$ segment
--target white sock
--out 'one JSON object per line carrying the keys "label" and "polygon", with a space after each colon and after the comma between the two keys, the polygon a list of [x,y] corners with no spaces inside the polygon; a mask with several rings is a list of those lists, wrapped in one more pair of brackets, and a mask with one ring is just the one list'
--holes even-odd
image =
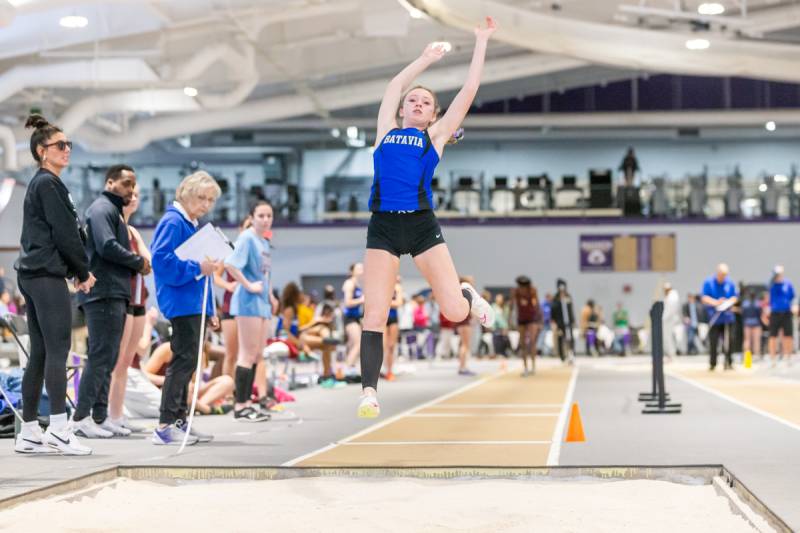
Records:
{"label": "white sock", "polygon": [[55,415],[50,415],[50,424],[49,429],[53,432],[62,432],[66,428],[68,420],[66,413]]}
{"label": "white sock", "polygon": [[39,425],[38,421],[32,421],[30,422],[23,422],[21,425],[21,429],[20,433],[23,437],[36,438],[41,437],[41,429]]}

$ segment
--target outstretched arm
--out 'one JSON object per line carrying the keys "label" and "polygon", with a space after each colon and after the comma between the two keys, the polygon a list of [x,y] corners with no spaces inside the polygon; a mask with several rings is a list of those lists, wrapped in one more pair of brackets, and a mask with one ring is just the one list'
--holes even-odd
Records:
{"label": "outstretched arm", "polygon": [[402,96],[420,74],[431,65],[443,57],[446,49],[442,43],[430,43],[419,57],[407,66],[389,82],[385,90],[379,111],[377,125],[376,147],[387,133],[397,126],[396,117]]}
{"label": "outstretched arm", "polygon": [[474,30],[476,39],[473,55],[465,83],[452,102],[447,111],[441,119],[433,124],[429,130],[434,145],[439,152],[454,133],[460,126],[473,102],[478,90],[485,60],[485,56],[489,39],[496,29],[496,22],[490,17],[486,17],[486,27],[478,27]]}

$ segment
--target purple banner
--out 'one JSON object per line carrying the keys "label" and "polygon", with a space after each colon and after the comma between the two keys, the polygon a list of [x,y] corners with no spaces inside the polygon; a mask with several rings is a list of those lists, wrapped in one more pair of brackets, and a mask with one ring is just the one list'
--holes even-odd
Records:
{"label": "purple banner", "polygon": [[581,271],[613,271],[613,247],[614,235],[581,235],[579,244],[580,262],[580,267]]}

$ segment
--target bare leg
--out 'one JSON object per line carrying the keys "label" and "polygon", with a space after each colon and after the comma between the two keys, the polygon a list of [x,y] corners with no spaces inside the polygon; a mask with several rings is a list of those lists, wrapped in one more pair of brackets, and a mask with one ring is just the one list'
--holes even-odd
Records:
{"label": "bare leg", "polygon": [[124,361],[128,345],[132,337],[134,317],[132,315],[126,314],[124,327],[119,349],[117,362],[113,370],[109,387],[109,393],[108,397],[109,407],[109,417],[113,420],[119,420],[123,415],[124,399],[127,377],[127,369],[131,361]]}
{"label": "bare leg", "polygon": [[469,316],[470,308],[468,301],[463,295],[456,270],[446,244],[438,244],[414,258],[415,263],[432,288],[433,293],[443,315],[450,320],[457,323],[463,321]]}
{"label": "bare leg", "polygon": [[752,345],[751,350],[753,354],[760,357],[761,355],[761,345],[762,331],[762,327],[757,326],[753,328],[753,338],[751,339]]}
{"label": "bare leg", "polygon": [[777,336],[770,336],[768,342],[768,347],[771,360],[773,366],[776,362],[777,358],[777,352],[776,354],[777,346]]}
{"label": "bare leg", "polygon": [[346,365],[349,367],[354,367],[359,358],[362,327],[358,322],[352,322],[347,324],[345,328],[348,348],[346,359]]}
{"label": "bare leg", "polygon": [[[236,366],[250,370],[257,361],[260,355],[265,341],[264,334],[264,319],[260,317],[247,317],[241,316],[236,318],[238,330],[239,349]],[[249,400],[243,401],[237,401],[234,406],[237,411],[252,404]],[[246,391],[248,399],[250,396],[250,391]]]}
{"label": "bare leg", "polygon": [[[234,381],[230,376],[222,375],[202,386],[199,392],[199,397],[197,405],[200,412],[207,414],[211,412],[211,407],[215,402],[224,398],[232,393],[234,388]],[[200,408],[202,404],[203,409]]]}
{"label": "bare leg", "polygon": [[387,375],[392,374],[393,366],[395,357],[395,353],[399,331],[397,324],[392,324],[387,326],[384,335],[384,357],[386,372]]}
{"label": "bare leg", "polygon": [[529,338],[530,347],[529,351],[531,358],[531,369],[535,372],[536,365],[537,347],[537,342],[541,326],[538,322],[533,322],[527,326]]}
{"label": "bare leg", "polygon": [[238,330],[235,318],[221,321],[221,326],[223,339],[225,350],[225,358],[223,364],[223,374],[233,377],[238,355]]}
{"label": "bare leg", "polygon": [[470,355],[471,349],[472,324],[466,323],[468,324],[458,326],[457,331],[460,338],[459,355],[459,371],[467,370],[467,362]]}
{"label": "bare leg", "polygon": [[522,358],[523,362],[524,372],[527,373],[528,371],[528,359],[527,336],[527,324],[518,325],[519,339],[518,350]]}
{"label": "bare leg", "polygon": [[790,361],[793,353],[793,337],[785,335],[781,338],[783,338],[783,354],[786,361]]}

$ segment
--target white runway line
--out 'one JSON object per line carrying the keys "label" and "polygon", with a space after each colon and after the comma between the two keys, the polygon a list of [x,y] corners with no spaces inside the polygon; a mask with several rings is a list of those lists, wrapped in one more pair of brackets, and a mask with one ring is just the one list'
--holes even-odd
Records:
{"label": "white runway line", "polygon": [[[400,419],[432,405],[438,403],[476,387],[498,377],[505,375],[505,372],[501,371],[467,384],[455,390],[393,416],[341,440],[337,443],[333,443],[319,449],[303,455],[282,464],[282,466],[291,466],[343,444],[382,428]],[[352,405],[354,413],[356,404],[355,401]]]}
{"label": "white runway line", "polygon": [[503,441],[483,440],[485,441],[399,441],[351,442],[343,442],[339,445],[346,446],[392,446],[415,445],[549,445],[550,441],[525,440]]}
{"label": "white runway line", "polygon": [[551,448],[550,448],[546,464],[548,466],[558,466],[559,462],[561,447],[561,442],[570,408],[579,370],[577,364],[573,369],[572,375],[566,392],[563,404],[561,406],[561,411],[553,435]]}
{"label": "white runway line", "polygon": [[470,414],[464,413],[424,413],[407,415],[411,418],[448,418],[471,417],[487,418],[502,417],[554,417],[559,416],[560,413],[556,412],[557,413],[488,413],[474,413]]}
{"label": "white runway line", "polygon": [[667,372],[669,376],[694,386],[708,393],[730,402],[738,406],[751,411],[755,413],[787,426],[795,430],[800,430],[800,425],[794,423],[761,409],[748,404],[741,401],[691,379],[675,373]]}
{"label": "white runway line", "polygon": [[559,403],[524,403],[506,404],[496,403],[468,404],[448,403],[446,404],[436,405],[427,407],[430,409],[440,409],[461,408],[480,409],[503,408],[561,408],[563,404]]}

